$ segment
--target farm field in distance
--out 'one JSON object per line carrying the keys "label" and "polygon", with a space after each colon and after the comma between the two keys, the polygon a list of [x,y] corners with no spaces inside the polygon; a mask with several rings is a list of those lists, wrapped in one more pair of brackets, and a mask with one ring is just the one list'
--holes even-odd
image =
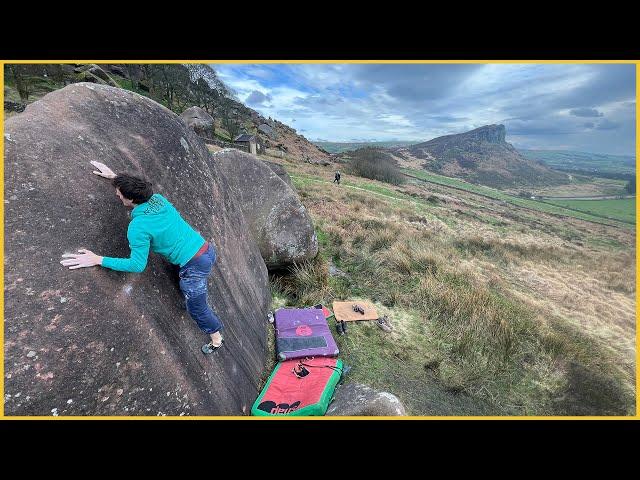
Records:
{"label": "farm field in distance", "polygon": [[609,199],[587,200],[561,200],[557,199],[549,200],[545,200],[545,202],[560,206],[574,209],[593,214],[628,222],[635,223],[635,210],[636,198],[625,198],[623,199]]}
{"label": "farm field in distance", "polygon": [[593,212],[593,214],[575,209],[570,209],[566,207],[550,201],[539,201],[527,198],[518,197],[493,188],[469,183],[459,179],[443,176],[429,172],[403,168],[401,171],[411,177],[428,182],[459,189],[507,202],[513,205],[527,208],[543,212],[583,219],[585,220],[608,224],[609,222],[618,220],[627,223],[634,220],[626,220],[628,216],[621,217],[616,215],[612,220],[607,218],[598,210]]}

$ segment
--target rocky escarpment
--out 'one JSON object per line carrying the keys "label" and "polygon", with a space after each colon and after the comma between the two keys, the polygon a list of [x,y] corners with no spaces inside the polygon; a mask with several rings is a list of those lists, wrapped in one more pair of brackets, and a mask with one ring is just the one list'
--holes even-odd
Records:
{"label": "rocky escarpment", "polygon": [[403,160],[415,163],[417,159],[425,169],[446,175],[462,178],[472,182],[500,188],[529,185],[554,185],[568,182],[567,175],[550,169],[542,164],[525,158],[510,144],[506,142],[506,130],[504,125],[489,125],[464,133],[439,137],[424,143],[394,149],[394,153]]}

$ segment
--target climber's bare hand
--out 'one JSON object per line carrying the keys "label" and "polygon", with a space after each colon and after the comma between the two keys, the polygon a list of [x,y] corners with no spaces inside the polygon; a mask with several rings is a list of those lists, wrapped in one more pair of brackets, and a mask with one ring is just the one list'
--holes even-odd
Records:
{"label": "climber's bare hand", "polygon": [[102,264],[103,257],[97,255],[89,250],[85,249],[78,249],[82,253],[74,254],[63,254],[62,257],[66,259],[59,262],[64,266],[69,266],[69,269],[74,269],[86,267],[90,267]]}
{"label": "climber's bare hand", "polygon": [[108,167],[104,164],[96,161],[90,161],[91,164],[99,170],[97,171],[93,171],[94,174],[101,176],[105,178],[112,179],[116,177],[116,174]]}

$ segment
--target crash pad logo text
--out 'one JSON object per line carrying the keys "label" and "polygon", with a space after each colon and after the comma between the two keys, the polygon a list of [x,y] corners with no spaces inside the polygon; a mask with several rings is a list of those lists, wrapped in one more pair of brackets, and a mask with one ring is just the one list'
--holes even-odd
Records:
{"label": "crash pad logo text", "polygon": [[286,414],[296,410],[299,408],[301,401],[296,401],[290,405],[286,403],[282,403],[278,404],[272,401],[263,401],[258,407],[258,409],[267,412],[271,414]]}

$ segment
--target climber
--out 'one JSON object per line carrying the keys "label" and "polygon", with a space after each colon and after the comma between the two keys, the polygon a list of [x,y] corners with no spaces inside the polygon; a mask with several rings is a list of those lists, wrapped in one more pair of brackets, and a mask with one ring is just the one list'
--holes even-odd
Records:
{"label": "climber", "polygon": [[341,175],[339,171],[336,171],[335,174],[333,183],[338,183],[339,186],[340,182]]}
{"label": "climber", "polygon": [[133,209],[127,233],[131,253],[129,258],[117,258],[98,255],[87,249],[80,249],[78,254],[63,254],[61,264],[72,269],[96,266],[100,266],[114,270],[140,273],[145,269],[150,249],[167,259],[170,263],[179,266],[180,289],[184,295],[187,311],[203,332],[209,334],[211,341],[200,348],[204,354],[212,353],[222,346],[224,342],[220,332],[223,326],[220,320],[207,302],[208,277],[216,260],[216,250],[213,243],[207,241],[183,219],[174,206],[160,194],[154,194],[151,183],[135,176],[124,174],[117,175],[103,163],[90,161],[99,170],[92,173],[111,180],[117,196],[125,207]]}

